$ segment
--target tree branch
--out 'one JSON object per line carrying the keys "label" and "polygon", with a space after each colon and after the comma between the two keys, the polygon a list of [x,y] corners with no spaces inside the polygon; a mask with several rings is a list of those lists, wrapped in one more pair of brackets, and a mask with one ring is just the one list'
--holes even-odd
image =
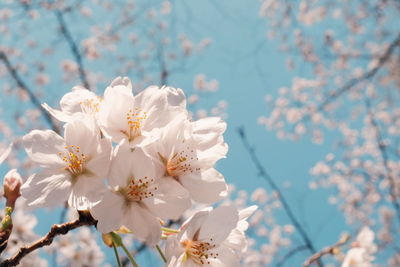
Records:
{"label": "tree branch", "polygon": [[386,149],[386,145],[383,141],[383,137],[381,131],[377,122],[371,110],[371,106],[370,101],[366,98],[365,103],[368,115],[370,117],[371,123],[376,132],[375,136],[379,151],[381,155],[386,174],[387,174],[387,178],[389,182],[389,193],[392,200],[392,203],[396,213],[396,215],[400,224],[400,204],[397,199],[396,192],[396,184],[395,179],[392,174],[392,171],[389,165],[389,157]]}
{"label": "tree branch", "polygon": [[78,66],[78,70],[80,79],[86,89],[90,90],[91,89],[88,81],[86,75],[85,70],[84,68],[81,54],[77,45],[73,39],[71,34],[64,19],[63,13],[61,11],[57,11],[55,12],[60,28],[61,32],[70,48],[73,55]]}
{"label": "tree branch", "polygon": [[349,241],[350,237],[349,235],[344,235],[339,241],[334,244],[330,246],[325,248],[318,252],[313,255],[304,262],[303,267],[304,267],[308,266],[321,259],[324,255],[331,254],[336,254],[337,249],[345,244]]}
{"label": "tree branch", "polygon": [[[243,144],[245,148],[249,154],[253,162],[258,170],[260,175],[269,185],[273,190],[277,192],[279,200],[282,204],[283,208],[290,220],[293,224],[303,240],[308,250],[313,254],[317,252],[310,238],[297,219],[282,192],[278,186],[267,172],[256,155],[254,150],[249,143],[246,136],[244,127],[238,128],[238,133]],[[318,266],[323,266],[323,264],[319,259],[317,262]]]}
{"label": "tree branch", "polygon": [[11,62],[3,51],[0,51],[0,60],[5,64],[6,68],[16,83],[20,88],[22,90],[27,93],[30,99],[31,103],[39,109],[42,115],[46,121],[55,132],[60,133],[60,129],[59,128],[54,122],[52,118],[48,112],[42,107],[41,103],[37,97],[33,92],[22,79],[19,75],[16,68],[12,66]]}
{"label": "tree branch", "polygon": [[284,255],[280,261],[276,264],[276,267],[283,267],[286,262],[287,261],[297,253],[301,251],[309,249],[306,247],[308,246],[302,245],[297,247],[296,247],[292,249]]}
{"label": "tree branch", "polygon": [[18,252],[11,258],[7,259],[0,263],[0,267],[17,266],[23,257],[39,248],[46,246],[51,244],[56,236],[61,235],[65,235],[70,231],[74,229],[78,228],[82,226],[89,226],[96,225],[97,221],[93,219],[93,218],[88,211],[79,211],[79,219],[75,220],[76,221],[69,222],[62,224],[56,224],[52,226],[50,231],[42,238],[33,243],[28,246],[24,246],[20,248]]}
{"label": "tree branch", "polygon": [[332,94],[327,98],[318,106],[316,111],[321,111],[331,102],[336,99],[356,85],[360,82],[368,79],[374,76],[380,69],[393,53],[396,47],[400,45],[400,32],[397,37],[392,42],[387,49],[379,59],[377,65],[373,68],[360,77],[351,79],[351,80],[347,82],[344,86],[340,88]]}

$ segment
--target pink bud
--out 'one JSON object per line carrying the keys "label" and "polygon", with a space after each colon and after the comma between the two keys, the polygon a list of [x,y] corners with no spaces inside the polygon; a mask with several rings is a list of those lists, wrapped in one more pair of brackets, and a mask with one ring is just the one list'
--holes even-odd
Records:
{"label": "pink bud", "polygon": [[7,200],[7,201],[6,205],[13,208],[17,199],[21,194],[20,193],[20,188],[22,183],[22,179],[20,175],[17,171],[16,169],[12,169],[5,175],[4,180],[3,187],[4,185],[4,196]]}

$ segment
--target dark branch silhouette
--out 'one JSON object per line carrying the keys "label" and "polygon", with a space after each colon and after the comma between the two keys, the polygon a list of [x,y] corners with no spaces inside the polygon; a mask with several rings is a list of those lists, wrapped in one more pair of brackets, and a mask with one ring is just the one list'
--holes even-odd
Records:
{"label": "dark branch silhouette", "polygon": [[20,88],[22,90],[27,93],[31,102],[35,107],[39,109],[42,115],[46,121],[55,132],[60,133],[60,129],[59,128],[54,122],[51,116],[42,106],[40,101],[35,94],[34,94],[32,89],[28,87],[28,86],[22,79],[19,75],[17,69],[13,67],[9,59],[4,52],[0,51],[0,59],[4,64],[5,65],[8,72],[9,72],[13,79]]}
{"label": "dark branch silhouette", "polygon": [[86,89],[90,90],[91,89],[88,81],[87,78],[83,64],[82,56],[79,50],[78,46],[73,39],[70,31],[68,28],[66,23],[64,19],[63,13],[61,11],[57,11],[55,12],[60,28],[61,34],[63,35],[69,46],[76,62],[78,66],[78,70],[80,79]]}
{"label": "dark branch silhouette", "polygon": [[396,38],[389,46],[383,54],[382,57],[380,57],[376,66],[367,72],[365,73],[360,77],[352,79],[349,81],[342,87],[337,90],[333,93],[327,98],[317,107],[317,111],[321,111],[330,103],[355,86],[359,83],[365,80],[372,78],[382,67],[389,58],[390,58],[394,51],[396,47],[400,45],[400,33]]}
{"label": "dark branch silhouette", "polygon": [[[238,133],[243,144],[250,156],[252,161],[255,165],[258,171],[260,176],[264,179],[273,190],[277,192],[278,198],[282,205],[284,210],[296,229],[299,233],[308,250],[314,255],[317,251],[310,238],[294,214],[289,204],[278,186],[267,172],[261,163],[256,154],[253,147],[249,144],[244,128],[238,128]],[[318,266],[323,266],[322,261],[318,260],[317,261]]]}
{"label": "dark branch silhouette", "polygon": [[61,235],[65,235],[70,231],[74,229],[78,228],[82,226],[89,226],[96,225],[97,221],[93,219],[89,212],[85,211],[79,211],[79,219],[75,220],[76,221],[69,222],[62,224],[56,224],[52,226],[50,231],[42,238],[31,244],[30,245],[21,247],[17,253],[11,258],[7,259],[0,263],[0,267],[17,266],[23,257],[32,252],[40,248],[51,244],[56,236]]}

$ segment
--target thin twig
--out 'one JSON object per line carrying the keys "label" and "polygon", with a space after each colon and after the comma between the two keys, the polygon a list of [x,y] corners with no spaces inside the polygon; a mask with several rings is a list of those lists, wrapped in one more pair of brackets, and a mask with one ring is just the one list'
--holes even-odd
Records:
{"label": "thin twig", "polygon": [[7,259],[0,263],[0,267],[17,266],[23,257],[39,248],[46,246],[51,244],[56,236],[61,235],[65,235],[70,231],[74,229],[78,228],[82,226],[89,226],[96,225],[97,221],[93,219],[89,212],[85,211],[79,211],[79,219],[75,220],[76,221],[69,222],[62,224],[56,224],[52,226],[50,231],[43,237],[30,245],[21,247],[17,253],[11,258]]}
{"label": "thin twig", "polygon": [[376,133],[375,136],[382,159],[386,174],[387,174],[387,178],[389,182],[389,190],[390,196],[392,200],[392,203],[396,213],[396,215],[400,223],[400,203],[398,202],[398,198],[396,195],[396,184],[395,179],[392,174],[392,171],[389,165],[389,157],[387,151],[386,146],[383,141],[383,137],[381,133],[381,131],[377,122],[371,110],[371,106],[370,101],[366,98],[365,103],[368,115],[370,117],[371,123],[374,128]]}
{"label": "thin twig", "polygon": [[[286,213],[296,229],[299,233],[307,248],[313,254],[317,252],[310,238],[294,214],[291,208],[279,187],[278,186],[267,172],[261,163],[256,154],[253,147],[249,143],[247,138],[243,127],[239,127],[238,131],[240,138],[245,148],[249,154],[253,162],[256,166],[260,175],[269,185],[273,190],[277,192],[278,197]],[[317,262],[318,266],[323,266],[323,264],[319,259]]]}
{"label": "thin twig", "polygon": [[35,107],[39,109],[42,115],[46,121],[55,132],[60,133],[60,129],[59,128],[54,122],[52,118],[48,112],[42,107],[41,103],[35,94],[34,94],[32,89],[28,87],[28,86],[22,79],[19,75],[16,68],[12,66],[12,65],[9,59],[3,51],[0,51],[0,60],[5,64],[6,68],[14,80],[20,88],[22,90],[27,93],[31,102]]}
{"label": "thin twig", "polygon": [[345,244],[349,241],[350,237],[349,235],[344,235],[339,241],[334,244],[330,246],[325,248],[318,252],[313,255],[304,262],[303,267],[309,266],[310,265],[319,260],[325,255],[332,254],[336,254],[337,249]]}
{"label": "thin twig", "polygon": [[357,78],[354,78],[349,81],[343,86],[337,90],[333,93],[327,98],[317,107],[317,111],[321,111],[322,110],[330,103],[337,98],[341,96],[341,95],[349,90],[362,81],[366,80],[373,77],[390,57],[394,51],[396,47],[400,45],[400,34],[398,34],[398,35],[389,46],[383,54],[382,57],[380,57],[376,66],[361,76]]}
{"label": "thin twig", "polygon": [[86,89],[90,90],[91,89],[88,81],[86,75],[85,70],[83,64],[82,56],[79,50],[78,46],[74,40],[73,40],[71,32],[70,32],[64,19],[63,13],[61,11],[57,11],[55,12],[60,28],[62,36],[63,35],[69,46],[73,55],[78,66],[78,70],[80,79]]}
{"label": "thin twig", "polygon": [[292,249],[284,255],[280,261],[276,264],[276,267],[280,267],[284,266],[285,263],[292,257],[297,253],[301,251],[309,249],[306,247],[308,246],[302,245],[297,247],[296,247]]}

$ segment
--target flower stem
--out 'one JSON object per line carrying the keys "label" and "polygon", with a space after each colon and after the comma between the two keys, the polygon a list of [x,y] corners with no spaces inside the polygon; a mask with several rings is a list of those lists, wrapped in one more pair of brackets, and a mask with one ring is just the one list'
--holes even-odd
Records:
{"label": "flower stem", "polygon": [[159,246],[160,245],[156,245],[156,248],[162,259],[165,264],[167,261],[167,260],[164,254]]}
{"label": "flower stem", "polygon": [[162,227],[162,231],[169,233],[178,233],[181,231],[173,229],[169,228]]}
{"label": "flower stem", "polygon": [[112,244],[114,251],[117,261],[118,267],[122,267],[119,257],[117,249],[114,243],[112,243]]}
{"label": "flower stem", "polygon": [[134,267],[139,267],[139,266],[134,259],[127,248],[125,246],[122,242],[121,245],[121,246],[125,252],[130,261]]}

